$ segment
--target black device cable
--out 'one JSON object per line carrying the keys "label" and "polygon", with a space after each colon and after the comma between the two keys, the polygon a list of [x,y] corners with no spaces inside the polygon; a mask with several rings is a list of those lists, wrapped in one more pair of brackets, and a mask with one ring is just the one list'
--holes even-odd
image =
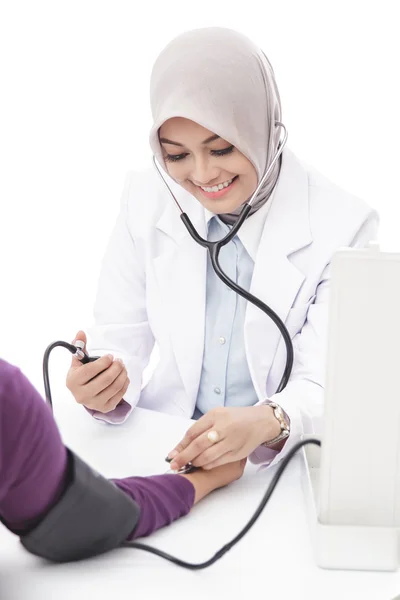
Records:
{"label": "black device cable", "polygon": [[134,541],[126,541],[121,545],[124,547],[136,548],[151,553],[179,566],[191,570],[200,570],[211,566],[221,558],[242,539],[251,528],[257,520],[265,507],[285,469],[299,449],[309,444],[321,446],[320,440],[313,438],[308,438],[297,443],[293,447],[282,460],[273,477],[263,498],[255,512],[249,521],[237,535],[228,543],[222,547],[209,559],[201,563],[190,563],[169,554],[159,549]]}
{"label": "black device cable", "polygon": [[67,349],[75,356],[84,364],[89,362],[93,362],[100,357],[91,357],[84,352],[80,347],[63,341],[56,341],[48,346],[44,354],[43,363],[43,376],[44,382],[45,398],[47,403],[53,412],[53,407],[50,384],[49,375],[49,360],[50,354],[53,349],[57,347],[62,347]]}

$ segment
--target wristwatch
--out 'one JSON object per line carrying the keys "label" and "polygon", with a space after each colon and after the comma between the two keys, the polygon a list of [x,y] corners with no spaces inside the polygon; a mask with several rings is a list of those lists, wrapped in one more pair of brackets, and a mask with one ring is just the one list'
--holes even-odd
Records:
{"label": "wristwatch", "polygon": [[281,407],[281,406],[274,402],[270,401],[264,404],[273,408],[274,416],[278,421],[281,428],[281,432],[273,439],[263,443],[262,446],[269,447],[288,437],[290,434],[290,421],[288,417]]}

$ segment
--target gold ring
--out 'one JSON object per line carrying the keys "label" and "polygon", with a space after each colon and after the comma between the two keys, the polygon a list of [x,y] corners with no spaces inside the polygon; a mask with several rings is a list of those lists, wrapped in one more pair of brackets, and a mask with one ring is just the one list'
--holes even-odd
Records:
{"label": "gold ring", "polygon": [[209,431],[207,435],[209,441],[213,443],[215,443],[219,441],[219,436],[218,432],[214,431]]}

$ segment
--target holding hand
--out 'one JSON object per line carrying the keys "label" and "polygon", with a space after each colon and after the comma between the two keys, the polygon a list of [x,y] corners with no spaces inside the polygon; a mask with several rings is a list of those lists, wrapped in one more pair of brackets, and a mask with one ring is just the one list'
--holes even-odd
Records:
{"label": "holding hand", "polygon": [[268,404],[248,407],[220,407],[210,411],[202,417],[189,429],[181,442],[167,456],[174,459],[170,465],[171,469],[178,470],[189,462],[196,466],[207,470],[248,457],[259,445],[277,436],[280,431],[280,426],[273,413],[273,409]]}
{"label": "holding hand", "polygon": [[[114,360],[112,355],[106,355],[93,362],[82,364],[77,358],[73,357],[71,365],[67,375],[66,385],[73,395],[77,403],[84,405],[86,408],[98,411],[102,413],[107,413],[113,411],[123,398],[128,388],[130,381],[125,367],[121,359]],[[87,340],[84,331],[79,331],[73,343],[81,339],[85,344],[85,352]]]}

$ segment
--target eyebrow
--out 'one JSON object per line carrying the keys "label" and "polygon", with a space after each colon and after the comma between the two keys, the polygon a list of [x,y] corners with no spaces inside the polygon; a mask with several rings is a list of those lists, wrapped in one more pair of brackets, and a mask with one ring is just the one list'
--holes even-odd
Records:
{"label": "eyebrow", "polygon": [[[170,140],[166,138],[160,138],[159,142],[164,143],[175,145],[180,147],[184,147],[184,145],[180,143],[173,141]],[[220,136],[218,135],[213,135],[211,136],[202,142],[202,144],[207,144],[212,142],[220,138]]]}

